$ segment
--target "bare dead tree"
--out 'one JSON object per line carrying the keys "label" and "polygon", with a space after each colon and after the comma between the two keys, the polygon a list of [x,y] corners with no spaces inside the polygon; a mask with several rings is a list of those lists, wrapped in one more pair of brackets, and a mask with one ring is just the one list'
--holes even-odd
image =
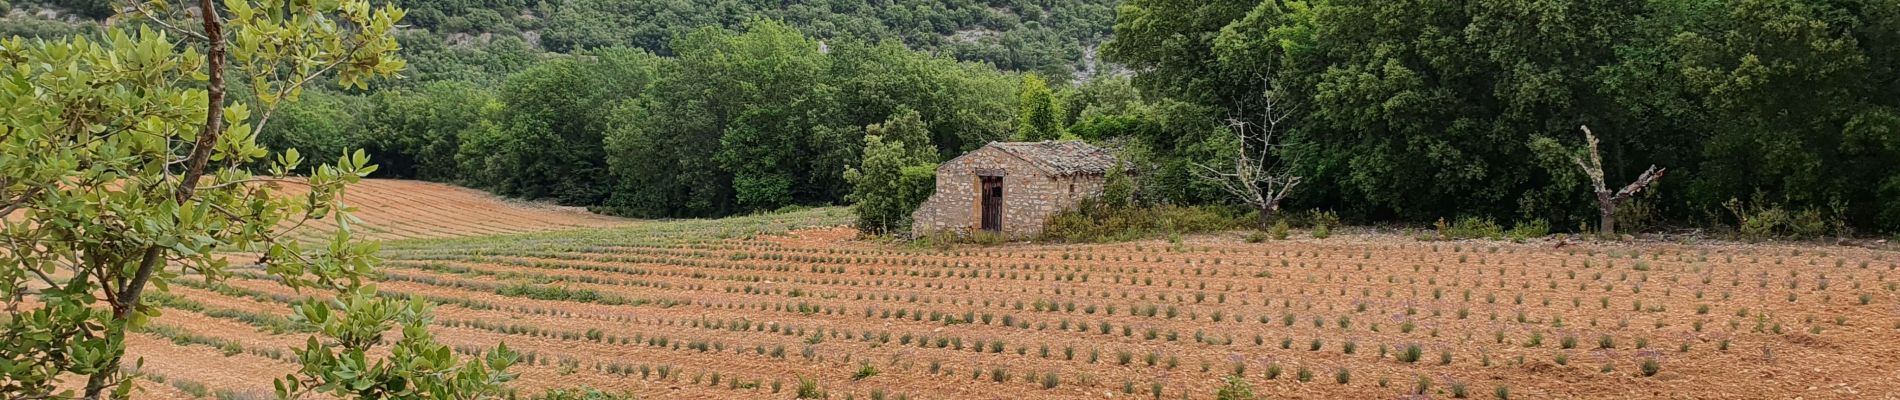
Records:
{"label": "bare dead tree", "polygon": [[1666,169],[1651,165],[1631,183],[1617,191],[1613,192],[1607,187],[1604,179],[1601,159],[1598,149],[1599,140],[1587,126],[1581,126],[1587,145],[1587,160],[1580,155],[1571,158],[1581,168],[1591,181],[1599,207],[1600,217],[1600,233],[1605,236],[1615,235],[1615,215],[1617,208],[1630,198],[1652,185],[1664,175]]}
{"label": "bare dead tree", "polygon": [[1279,152],[1284,145],[1276,140],[1284,122],[1291,114],[1287,107],[1282,106],[1271,89],[1265,91],[1263,111],[1259,124],[1237,118],[1228,120],[1226,133],[1231,135],[1236,147],[1231,166],[1196,164],[1195,174],[1198,179],[1214,184],[1230,195],[1258,211],[1258,227],[1266,229],[1282,202],[1301,181],[1301,177],[1292,175]]}

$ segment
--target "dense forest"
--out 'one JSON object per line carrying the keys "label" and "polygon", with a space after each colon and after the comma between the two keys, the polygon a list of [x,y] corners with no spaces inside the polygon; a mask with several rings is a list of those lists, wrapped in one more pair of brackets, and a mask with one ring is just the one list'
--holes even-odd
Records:
{"label": "dense forest", "polygon": [[[1604,171],[1611,182],[1627,182],[1652,164],[1670,168],[1668,176],[1631,211],[1633,220],[1734,226],[1812,236],[1858,228],[1900,230],[1900,94],[1900,0],[1409,1],[1329,0],[1306,2],[1128,0],[1122,4],[1106,55],[1137,70],[1136,85],[1150,97],[1216,109],[1218,115],[1259,121],[1268,98],[1289,112],[1285,156],[1309,184],[1292,197],[1296,206],[1334,209],[1351,219],[1416,221],[1472,215],[1522,221],[1541,219],[1566,227],[1585,222],[1595,208],[1584,179],[1562,150],[1581,146],[1580,126],[1590,126],[1603,137]],[[1154,143],[1158,148],[1190,148],[1192,137],[1167,135],[1190,142]]]}
{"label": "dense forest", "polygon": [[[1232,204],[1231,197],[1195,176],[1195,169],[1227,157],[1226,129],[1271,121],[1284,133],[1272,152],[1306,182],[1287,199],[1286,209],[1330,209],[1349,221],[1428,224],[1441,218],[1548,223],[1568,232],[1595,222],[1589,179],[1572,163],[1586,125],[1600,136],[1605,180],[1619,185],[1656,164],[1670,173],[1619,213],[1637,229],[1679,226],[1739,228],[1802,236],[1900,231],[1900,0],[1395,1],[1331,0],[918,1],[814,2],[599,0],[399,0],[410,27],[398,35],[409,69],[367,91],[334,87],[308,91],[259,137],[266,145],[320,155],[367,147],[384,176],[454,182],[517,197],[547,199],[640,217],[714,216],[849,201],[854,185],[843,171],[872,164],[865,148],[885,144],[874,129],[920,122],[937,159],[887,163],[893,168],[937,162],[995,139],[1066,137],[1113,146],[1135,172],[1138,204],[1158,205]],[[89,32],[88,20],[111,14],[107,0],[28,0],[11,5],[3,33],[31,36]]]}

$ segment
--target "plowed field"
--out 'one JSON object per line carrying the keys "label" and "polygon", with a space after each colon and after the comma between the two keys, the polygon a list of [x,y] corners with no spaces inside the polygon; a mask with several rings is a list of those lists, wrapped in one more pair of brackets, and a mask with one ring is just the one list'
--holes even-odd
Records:
{"label": "plowed field", "polygon": [[[1895,398],[1900,391],[1900,253],[1847,247],[1636,243],[1553,246],[1550,242],[1424,242],[1397,236],[1364,235],[1247,244],[1238,234],[1101,245],[1009,245],[944,249],[857,240],[841,208],[718,220],[638,223],[514,204],[436,200],[445,196],[486,199],[459,189],[363,186],[353,192],[365,220],[392,238],[516,232],[535,233],[387,243],[383,292],[437,301],[436,330],[442,340],[467,353],[503,342],[525,354],[518,386],[525,392],[581,385],[634,392],[644,398],[793,399],[803,377],[834,399],[915,399],[1212,398],[1226,376],[1240,376],[1267,398],[1495,398],[1504,390],[1513,398]],[[270,380],[294,369],[287,348],[308,334],[273,330],[293,293],[257,276],[240,276],[218,285],[190,282],[172,290],[192,305],[177,304],[154,324],[166,327],[128,340],[150,370],[236,395],[268,397]],[[190,396],[173,385],[149,383],[154,399]]]}
{"label": "plowed field", "polygon": [[[356,226],[359,237],[376,240],[439,238],[622,226],[634,223],[630,220],[591,214],[580,208],[510,200],[477,190],[433,182],[369,179],[350,186],[343,199],[347,204],[359,208],[354,215],[361,222]],[[334,224],[309,224],[306,235],[321,235],[329,233]],[[304,187],[292,184],[282,186],[286,193],[299,195]]]}

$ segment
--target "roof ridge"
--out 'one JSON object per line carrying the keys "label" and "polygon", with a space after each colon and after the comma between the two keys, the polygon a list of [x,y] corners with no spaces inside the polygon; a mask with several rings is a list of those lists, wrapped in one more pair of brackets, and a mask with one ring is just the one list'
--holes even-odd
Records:
{"label": "roof ridge", "polygon": [[1006,153],[1030,163],[1048,174],[1061,176],[1066,175],[1104,173],[1114,165],[1114,157],[1106,150],[1080,140],[1045,140],[1033,142],[1008,142],[992,141],[985,146],[993,146]]}

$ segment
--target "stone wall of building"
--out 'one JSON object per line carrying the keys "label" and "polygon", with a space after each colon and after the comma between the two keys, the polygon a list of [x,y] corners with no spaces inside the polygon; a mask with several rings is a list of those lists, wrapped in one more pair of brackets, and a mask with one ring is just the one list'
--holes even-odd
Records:
{"label": "stone wall of building", "polygon": [[1101,194],[1104,182],[1102,175],[1051,176],[1036,166],[1004,151],[989,147],[984,147],[942,164],[936,170],[936,191],[913,214],[913,235],[920,237],[940,231],[966,233],[980,230],[980,180],[982,176],[1003,176],[1002,234],[1011,238],[1029,238],[1039,235],[1049,217],[1062,210],[1073,206],[1083,199]]}

